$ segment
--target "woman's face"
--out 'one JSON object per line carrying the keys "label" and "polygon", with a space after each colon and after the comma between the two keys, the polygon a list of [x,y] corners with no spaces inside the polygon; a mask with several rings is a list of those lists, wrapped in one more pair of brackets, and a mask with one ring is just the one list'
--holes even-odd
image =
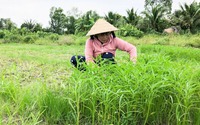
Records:
{"label": "woman's face", "polygon": [[104,43],[108,42],[110,38],[110,34],[112,33],[109,32],[104,32],[106,33],[97,34],[98,39],[103,43]]}

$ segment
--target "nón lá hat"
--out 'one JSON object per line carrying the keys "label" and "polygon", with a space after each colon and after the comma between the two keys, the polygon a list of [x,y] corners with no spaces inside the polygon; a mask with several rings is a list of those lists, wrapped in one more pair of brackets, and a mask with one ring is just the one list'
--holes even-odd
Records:
{"label": "n\u00f3n l\u00e1 hat", "polygon": [[105,20],[103,19],[98,19],[87,34],[86,36],[89,36],[99,34],[101,33],[115,31],[119,29],[115,27],[111,24]]}

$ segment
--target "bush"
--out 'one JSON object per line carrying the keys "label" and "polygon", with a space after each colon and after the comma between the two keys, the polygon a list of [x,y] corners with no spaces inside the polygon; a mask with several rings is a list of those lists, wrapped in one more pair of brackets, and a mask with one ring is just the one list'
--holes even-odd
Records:
{"label": "bush", "polygon": [[6,34],[6,36],[4,38],[4,43],[12,43],[10,42],[19,43],[21,40],[22,42],[22,37],[20,35],[12,34]]}
{"label": "bush", "polygon": [[120,29],[119,35],[126,37],[127,36],[133,36],[138,38],[143,37],[144,33],[143,32],[139,30],[135,27],[133,25],[127,24],[123,27],[121,28]]}
{"label": "bush", "polygon": [[59,35],[57,34],[53,34],[53,33],[49,35],[48,38],[53,41],[55,41],[59,40]]}
{"label": "bush", "polygon": [[35,38],[34,37],[29,35],[30,36],[25,36],[23,40],[25,43],[34,43],[35,42]]}
{"label": "bush", "polygon": [[47,32],[39,31],[37,33],[38,37],[44,38],[44,37],[48,35],[48,33]]}
{"label": "bush", "polygon": [[16,34],[20,34],[21,36],[25,36],[31,33],[29,29],[28,31],[28,29],[24,27],[25,28],[23,28],[16,30],[16,29],[11,31],[13,32],[11,33]]}

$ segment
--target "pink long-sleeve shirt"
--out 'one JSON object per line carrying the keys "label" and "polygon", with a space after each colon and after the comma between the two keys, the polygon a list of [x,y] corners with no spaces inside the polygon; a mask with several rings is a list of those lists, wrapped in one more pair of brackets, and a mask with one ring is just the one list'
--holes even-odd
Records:
{"label": "pink long-sleeve shirt", "polygon": [[94,58],[95,58],[99,55],[105,52],[109,52],[113,54],[115,57],[116,51],[117,49],[128,52],[130,56],[130,60],[137,57],[137,51],[135,46],[117,37],[113,38],[114,37],[110,37],[110,40],[107,42],[102,44],[99,40],[96,39],[96,38],[92,40],[93,39],[88,39],[86,42],[85,48],[85,52],[86,62],[94,62]]}

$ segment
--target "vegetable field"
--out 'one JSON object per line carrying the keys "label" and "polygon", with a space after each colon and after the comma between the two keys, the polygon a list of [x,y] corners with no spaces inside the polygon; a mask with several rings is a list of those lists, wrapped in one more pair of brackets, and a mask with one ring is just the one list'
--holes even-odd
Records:
{"label": "vegetable field", "polygon": [[127,54],[121,51],[117,51],[116,59],[117,65],[108,65],[100,67],[92,66],[88,66],[86,72],[81,72],[71,66],[70,61],[71,55],[79,54],[83,54],[84,50],[84,45],[78,45],[64,46],[54,45],[16,44],[0,44],[0,120],[2,125],[36,125],[57,124],[61,125],[66,124],[75,125],[109,125],[107,124],[119,125],[200,125],[200,51],[198,48],[174,46],[170,45],[137,45],[138,53],[138,61],[136,65],[131,63]]}

